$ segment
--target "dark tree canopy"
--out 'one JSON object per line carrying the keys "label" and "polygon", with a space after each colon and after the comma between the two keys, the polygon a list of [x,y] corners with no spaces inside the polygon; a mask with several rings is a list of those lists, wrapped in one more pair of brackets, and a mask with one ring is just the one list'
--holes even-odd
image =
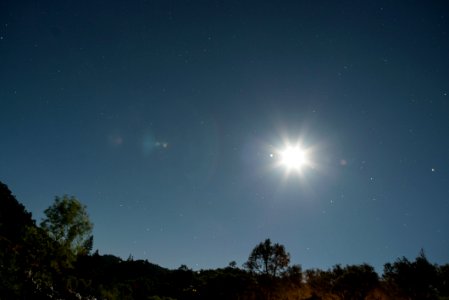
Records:
{"label": "dark tree canopy", "polygon": [[270,239],[266,239],[265,241],[257,245],[252,251],[245,265],[251,272],[257,273],[274,277],[278,276],[285,270],[286,270],[290,262],[290,254],[286,251],[284,246],[277,243],[272,244]]}
{"label": "dark tree canopy", "polygon": [[222,300],[233,299],[250,300],[259,299],[282,300],[341,299],[349,300],[372,299],[422,300],[449,299],[449,265],[440,266],[431,264],[422,251],[413,262],[405,258],[386,264],[381,281],[373,267],[367,264],[342,266],[338,264],[326,271],[316,269],[303,272],[300,265],[289,266],[290,256],[283,246],[267,239],[256,246],[251,252],[243,270],[233,261],[223,269],[194,271],[186,265],[182,265],[177,269],[169,270],[144,260],[134,260],[131,254],[127,260],[111,255],[89,254],[92,243],[92,224],[89,220],[85,206],[72,196],[56,197],[55,203],[45,211],[46,218],[42,223],[42,227],[38,227],[23,205],[18,202],[6,186],[0,182],[0,299],[16,300],[27,299],[65,299],[69,300],[90,299],[125,299],[198,300],[213,299]]}
{"label": "dark tree canopy", "polygon": [[34,226],[35,224],[32,218],[31,213],[27,212],[24,206],[17,201],[15,197],[4,183],[0,182],[0,235],[7,239],[12,241],[23,238],[23,234],[25,233],[25,228],[29,226]]}
{"label": "dark tree canopy", "polygon": [[331,269],[325,271],[317,269],[306,271],[306,281],[309,286],[317,297],[325,299],[332,297],[332,295],[338,296],[338,299],[356,300],[357,299],[366,299],[369,293],[379,286],[379,278],[373,267],[367,264],[342,266],[338,264]]}
{"label": "dark tree canopy", "polygon": [[72,251],[75,255],[89,252],[91,250],[93,240],[92,233],[93,225],[90,221],[85,206],[80,203],[75,197],[65,195],[62,197],[56,197],[54,204],[45,210],[46,218],[41,222],[41,227],[48,232],[49,236],[66,248]]}
{"label": "dark tree canopy", "polygon": [[435,287],[438,280],[438,271],[437,267],[428,261],[423,250],[420,253],[413,263],[404,257],[398,260],[392,264],[388,263],[384,265],[384,280],[391,285],[391,288],[397,290],[400,296],[410,297],[414,299],[436,299],[435,295],[436,291]]}
{"label": "dark tree canopy", "polygon": [[0,182],[0,292],[0,299],[38,299],[43,295],[47,295],[51,288],[54,292],[57,287],[53,279],[62,277],[56,270],[56,266],[59,265],[58,257],[54,251],[53,242],[43,230],[35,225],[35,222],[22,204],[18,202],[6,185]]}

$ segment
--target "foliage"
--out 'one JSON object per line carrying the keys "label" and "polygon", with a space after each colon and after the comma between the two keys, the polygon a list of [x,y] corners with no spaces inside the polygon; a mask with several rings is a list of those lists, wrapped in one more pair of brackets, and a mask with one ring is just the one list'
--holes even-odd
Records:
{"label": "foliage", "polygon": [[0,182],[0,237],[8,240],[12,242],[20,241],[23,236],[25,232],[27,227],[35,225],[31,213],[27,212],[24,206],[17,201],[15,197],[4,183]]}
{"label": "foliage", "polygon": [[37,226],[31,216],[12,194],[6,185],[0,182],[0,279],[0,299],[20,299],[59,298],[68,299],[77,298],[73,287],[76,286],[76,280],[71,273],[71,262],[76,258],[54,239],[50,237],[47,231]]}
{"label": "foliage", "polygon": [[93,226],[89,219],[85,206],[80,203],[75,197],[65,196],[55,198],[54,204],[44,211],[46,218],[41,222],[41,227],[48,232],[49,236],[55,240],[67,250],[75,255],[82,254],[86,254],[91,250],[93,242],[92,230]]}
{"label": "foliage", "polygon": [[407,258],[403,257],[392,264],[388,263],[384,265],[384,279],[389,285],[391,289],[395,291],[398,296],[409,297],[415,299],[437,299],[438,277],[438,270],[436,266],[428,262],[423,250],[422,249],[419,255],[414,262],[409,261]]}
{"label": "foliage", "polygon": [[449,299],[449,264],[446,264],[439,267],[438,268],[438,288],[440,295],[446,297],[446,299]]}
{"label": "foliage", "polygon": [[30,281],[26,273],[27,268],[23,267],[28,265],[29,260],[27,256],[27,252],[28,248],[24,241],[30,229],[35,226],[30,213],[26,211],[25,207],[19,203],[6,185],[0,182],[0,274],[0,299],[6,298],[11,299],[18,299],[22,293],[21,291],[25,290]]}
{"label": "foliage", "polygon": [[250,271],[255,273],[262,274],[267,276],[276,277],[280,275],[288,266],[290,261],[290,254],[286,251],[284,246],[277,243],[272,244],[270,239],[266,239],[265,241],[257,245],[252,251],[245,265]]}
{"label": "foliage", "polygon": [[363,264],[361,265],[351,265],[343,267],[339,265],[334,266],[332,269],[326,271],[320,270],[310,270],[306,271],[306,280],[314,295],[324,298],[335,296],[341,299],[363,299],[368,295],[370,291],[377,287],[379,284],[378,276],[373,267],[367,264]]}
{"label": "foliage", "polygon": [[84,206],[72,197],[57,198],[54,204],[46,210],[47,218],[39,228],[23,205],[18,202],[6,186],[0,182],[0,279],[0,299],[75,299],[90,300],[95,299],[116,300],[179,300],[232,299],[249,300],[268,299],[272,300],[353,299],[377,300],[404,299],[449,299],[449,264],[439,266],[431,264],[422,251],[414,261],[403,258],[385,265],[383,277],[379,278],[373,267],[367,264],[342,266],[336,265],[327,271],[316,269],[303,271],[299,265],[289,266],[289,255],[282,245],[274,244],[268,239],[256,246],[251,252],[244,269],[238,268],[236,262],[231,262],[228,267],[211,270],[194,271],[184,264],[174,270],[166,269],[145,260],[134,260],[131,255],[126,261],[113,255],[87,254],[92,242],[91,225]]}
{"label": "foliage", "polygon": [[225,267],[227,268],[212,270],[203,270],[198,273],[198,279],[197,294],[199,299],[237,299],[249,293],[249,289],[255,285],[255,281],[249,273],[236,267]]}

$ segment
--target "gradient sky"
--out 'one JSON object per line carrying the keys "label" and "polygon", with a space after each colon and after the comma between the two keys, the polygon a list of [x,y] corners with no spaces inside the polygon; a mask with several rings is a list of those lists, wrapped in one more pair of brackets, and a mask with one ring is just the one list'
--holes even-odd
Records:
{"label": "gradient sky", "polygon": [[[32,1],[8,0],[0,2],[0,177],[39,222],[56,195],[72,194],[86,205],[94,226],[94,249],[126,258],[145,259],[164,267],[177,268],[183,263],[194,269],[224,267],[234,260],[241,266],[255,245],[267,238],[284,245],[291,254],[292,262],[307,268],[328,268],[336,264],[370,263],[382,272],[382,265],[403,256],[414,259],[423,247],[430,261],[441,264],[449,262],[449,3],[445,1],[124,1]],[[309,151],[310,166],[304,168],[300,175],[277,166],[277,151],[299,140]]]}

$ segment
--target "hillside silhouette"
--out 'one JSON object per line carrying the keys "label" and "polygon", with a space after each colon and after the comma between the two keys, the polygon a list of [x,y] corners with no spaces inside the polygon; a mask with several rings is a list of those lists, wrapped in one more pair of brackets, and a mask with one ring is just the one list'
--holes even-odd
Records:
{"label": "hillside silhouette", "polygon": [[313,269],[303,271],[300,265],[290,265],[290,255],[284,246],[267,239],[248,251],[248,260],[241,268],[234,262],[223,268],[195,271],[184,265],[176,269],[168,269],[145,260],[134,260],[131,256],[125,260],[117,256],[92,252],[93,238],[91,234],[92,224],[89,220],[86,207],[73,196],[56,197],[55,201],[45,212],[46,217],[39,226],[26,209],[16,198],[5,184],[0,182],[0,299],[141,299],[150,300],[193,299],[336,299],[449,299],[449,264],[439,265],[430,263],[422,250],[413,261],[403,257],[384,265],[384,272],[380,275],[368,264],[342,266],[338,264],[327,270]]}

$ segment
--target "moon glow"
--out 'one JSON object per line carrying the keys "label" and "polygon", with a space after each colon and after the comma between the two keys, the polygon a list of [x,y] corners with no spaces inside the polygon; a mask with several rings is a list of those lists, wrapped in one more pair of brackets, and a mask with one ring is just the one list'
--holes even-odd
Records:
{"label": "moon glow", "polygon": [[285,149],[280,152],[280,163],[289,170],[294,170],[299,171],[303,168],[307,161],[306,153],[305,150],[298,146],[287,146]]}
{"label": "moon glow", "polygon": [[274,154],[270,155],[272,157],[276,160],[276,166],[282,168],[286,171],[286,176],[296,174],[302,176],[304,169],[308,167],[312,167],[312,163],[310,157],[310,153],[311,149],[303,147],[300,142],[294,144],[286,142],[283,148],[277,149]]}

